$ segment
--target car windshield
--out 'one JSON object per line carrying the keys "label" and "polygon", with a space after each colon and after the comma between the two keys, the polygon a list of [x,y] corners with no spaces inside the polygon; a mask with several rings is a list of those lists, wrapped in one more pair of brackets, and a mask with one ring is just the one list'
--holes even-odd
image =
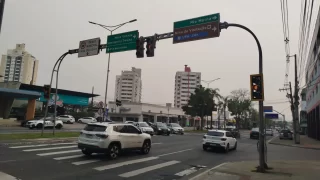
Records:
{"label": "car windshield", "polygon": [[88,125],[83,129],[86,131],[95,131],[102,132],[106,130],[107,128],[107,126],[102,126],[94,124],[90,124]]}
{"label": "car windshield", "polygon": [[143,122],[144,123],[139,123],[139,126],[142,127],[149,127],[149,125],[147,123]]}
{"label": "car windshield", "polygon": [[224,136],[224,133],[222,132],[212,131],[208,131],[207,135],[212,136],[216,136],[220,137]]}
{"label": "car windshield", "polygon": [[167,127],[164,123],[157,123],[157,126],[161,127],[165,127],[163,128]]}
{"label": "car windshield", "polygon": [[171,126],[174,127],[182,127],[180,125],[175,123],[171,123]]}

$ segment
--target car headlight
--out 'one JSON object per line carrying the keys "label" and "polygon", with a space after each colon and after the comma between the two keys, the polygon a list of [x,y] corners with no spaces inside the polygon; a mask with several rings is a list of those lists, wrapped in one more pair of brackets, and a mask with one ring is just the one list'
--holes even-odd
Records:
{"label": "car headlight", "polygon": [[158,128],[159,131],[162,129]]}

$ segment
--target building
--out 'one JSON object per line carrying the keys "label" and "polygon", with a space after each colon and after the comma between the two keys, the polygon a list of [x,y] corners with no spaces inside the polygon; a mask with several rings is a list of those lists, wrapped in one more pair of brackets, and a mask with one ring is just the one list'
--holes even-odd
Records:
{"label": "building", "polygon": [[38,65],[38,60],[32,55],[25,50],[25,44],[17,44],[15,49],[10,49],[7,51],[7,55],[2,55],[0,69],[0,74],[4,76],[5,77],[0,78],[0,82],[18,82],[26,84],[35,84],[37,79]]}
{"label": "building", "polygon": [[303,90],[302,88],[301,95],[301,104],[300,108],[301,106],[300,115],[300,130],[303,134],[307,134],[307,119],[306,102],[306,88],[304,88]]}
{"label": "building", "polygon": [[320,90],[319,92],[320,86],[320,33],[319,28],[320,30],[320,11],[318,11],[317,18],[313,34],[312,35],[312,40],[310,45],[310,49],[305,50],[310,53],[307,56],[306,69],[304,69],[305,74],[306,90],[306,98],[307,126],[307,130],[308,136],[315,139],[320,140],[320,115],[319,117],[320,109]]}
{"label": "building", "polygon": [[201,73],[199,72],[191,72],[191,68],[186,65],[185,66],[185,70],[176,72],[175,78],[175,82],[174,101],[174,107],[181,108],[188,103],[189,98],[192,92],[193,94],[195,90],[195,89],[201,85]]}
{"label": "building", "polygon": [[[128,121],[143,122],[152,122],[152,123],[156,122],[171,123],[179,123],[184,126],[189,123],[184,113],[181,108],[179,108],[168,106],[171,103],[167,103],[167,105],[162,105],[164,106],[159,105],[144,103],[132,102],[124,101],[123,103],[122,101],[122,106],[116,106],[116,102],[109,102],[108,111],[108,118],[112,120],[112,121],[123,122]],[[178,120],[178,116],[180,116],[181,120],[180,122]]]}
{"label": "building", "polygon": [[137,68],[133,67],[131,71],[122,71],[121,75],[117,75],[116,77],[115,90],[115,99],[117,99],[122,101],[133,102],[141,102],[142,90],[141,70]]}

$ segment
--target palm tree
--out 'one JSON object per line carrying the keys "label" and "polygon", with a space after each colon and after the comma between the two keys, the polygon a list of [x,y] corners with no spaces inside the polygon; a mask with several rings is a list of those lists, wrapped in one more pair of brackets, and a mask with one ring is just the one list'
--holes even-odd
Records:
{"label": "palm tree", "polygon": [[[210,89],[211,93],[210,101],[211,99],[212,101],[213,106],[217,105],[215,104],[215,100],[219,100],[218,101],[223,97],[219,94],[219,89],[217,88],[213,89]],[[212,115],[213,107],[210,109],[211,115],[210,113],[211,119],[211,123],[210,127],[212,130],[212,125],[213,119]]]}
{"label": "palm tree", "polygon": [[220,129],[220,117],[221,113],[220,113],[223,107],[223,102],[221,101],[219,101],[217,105],[218,119],[218,129]]}
{"label": "palm tree", "polygon": [[229,97],[227,96],[222,98],[223,100],[223,104],[224,118],[224,127],[225,129],[226,121],[226,108],[228,104]]}

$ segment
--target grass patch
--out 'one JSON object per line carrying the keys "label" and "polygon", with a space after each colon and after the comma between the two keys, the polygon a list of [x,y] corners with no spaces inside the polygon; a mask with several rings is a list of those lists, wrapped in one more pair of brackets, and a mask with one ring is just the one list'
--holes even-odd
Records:
{"label": "grass patch", "polygon": [[53,132],[48,133],[44,133],[42,137],[41,134],[41,132],[37,133],[24,133],[6,134],[0,134],[0,140],[10,140],[25,139],[29,139],[46,138],[57,138],[74,137],[78,137],[80,133],[78,132],[56,132],[54,136],[52,133]]}

